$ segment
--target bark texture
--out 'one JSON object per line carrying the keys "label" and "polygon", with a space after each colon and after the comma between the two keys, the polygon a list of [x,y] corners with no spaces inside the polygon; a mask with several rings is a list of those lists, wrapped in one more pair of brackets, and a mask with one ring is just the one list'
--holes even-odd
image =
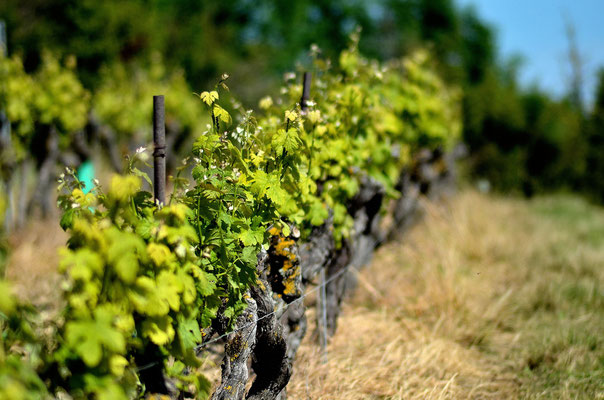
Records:
{"label": "bark texture", "polygon": [[245,394],[245,387],[249,379],[248,361],[252,354],[256,339],[257,321],[257,312],[258,308],[255,300],[248,293],[247,300],[248,307],[237,319],[235,326],[235,332],[227,336],[226,341],[222,366],[222,379],[221,383],[212,396],[212,400],[223,400],[242,399]]}
{"label": "bark texture", "polygon": [[[436,198],[454,187],[454,161],[464,153],[458,149],[450,153],[424,150],[419,152],[411,166],[402,172],[396,188],[401,196],[385,205],[386,191],[379,182],[368,177],[362,180],[359,191],[346,207],[354,222],[352,233],[337,247],[332,235],[333,225],[331,218],[323,225],[315,228],[309,238],[304,243],[293,237],[287,237],[277,230],[271,230],[272,240],[270,248],[259,256],[258,268],[259,284],[250,290],[249,308],[236,322],[241,331],[228,336],[222,370],[222,382],[212,399],[251,399],[255,400],[286,399],[285,389],[292,373],[292,366],[296,353],[307,330],[306,309],[302,296],[312,286],[317,291],[317,277],[323,271],[325,275],[325,322],[321,317],[323,309],[317,310],[319,329],[324,329],[330,337],[335,333],[342,303],[356,285],[356,272],[369,263],[376,248],[384,242],[400,235],[410,227],[422,213],[422,197]],[[256,375],[247,394],[244,389],[249,377],[248,358]],[[214,330],[220,335],[221,327]],[[255,321],[251,327],[249,321]]]}

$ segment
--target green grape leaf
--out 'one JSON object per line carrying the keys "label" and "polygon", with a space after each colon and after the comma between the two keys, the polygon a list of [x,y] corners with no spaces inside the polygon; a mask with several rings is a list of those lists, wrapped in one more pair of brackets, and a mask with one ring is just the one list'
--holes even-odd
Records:
{"label": "green grape leaf", "polygon": [[290,227],[286,222],[282,221],[280,221],[280,224],[282,228],[283,235],[286,237],[287,237],[290,235],[291,231]]}
{"label": "green grape leaf", "polygon": [[231,116],[230,115],[227,111],[217,104],[213,104],[213,111],[215,116],[227,124],[231,124],[232,120]]}
{"label": "green grape leaf", "polygon": [[207,327],[211,325],[213,319],[216,318],[220,303],[218,300],[213,303],[207,304],[203,307],[200,319],[201,324],[203,327]]}
{"label": "green grape leaf", "polygon": [[264,239],[264,229],[245,229],[240,232],[238,236],[244,246],[253,246],[257,244],[261,244]]}
{"label": "green grape leaf", "polygon": [[185,319],[181,317],[178,322],[177,332],[179,339],[183,346],[185,350],[189,350],[194,348],[198,344],[202,342],[201,330],[198,323],[196,319]]}
{"label": "green grape leaf", "polygon": [[142,336],[147,337],[154,343],[160,346],[166,345],[174,339],[175,332],[172,323],[172,318],[167,315],[160,317],[148,318],[143,321],[142,326]]}
{"label": "green grape leaf", "polygon": [[290,110],[286,110],[285,113],[285,118],[290,121],[292,122],[296,120],[298,116],[298,114],[294,111]]}
{"label": "green grape leaf", "polygon": [[197,292],[194,279],[186,272],[182,269],[178,269],[177,274],[178,274],[178,278],[181,283],[183,287],[182,296],[182,300],[184,304],[191,304],[195,300],[197,296]]}
{"label": "green grape leaf", "polygon": [[199,269],[197,273],[197,288],[202,296],[209,296],[213,294],[216,290],[216,284],[217,280],[215,276],[200,269]]}
{"label": "green grape leaf", "polygon": [[132,173],[137,176],[142,178],[152,187],[153,187],[153,183],[150,178],[148,174],[135,167],[133,168],[132,169]]}
{"label": "green grape leaf", "polygon": [[94,318],[89,320],[74,320],[66,323],[65,334],[66,343],[72,348],[88,367],[95,367],[102,361],[104,349],[111,353],[124,354],[126,349],[125,340],[121,333],[113,326],[114,315],[105,307],[99,307],[94,310]]}
{"label": "green grape leaf", "polygon": [[115,270],[117,274],[123,282],[128,283],[133,283],[136,279],[139,268],[138,259],[134,254],[130,253],[125,253],[115,264]]}
{"label": "green grape leaf", "polygon": [[159,225],[147,219],[143,219],[137,224],[136,229],[136,234],[140,236],[141,238],[145,240],[149,240],[151,237],[154,231],[158,226]]}
{"label": "green grape leaf", "polygon": [[180,294],[183,290],[183,284],[176,275],[167,271],[162,271],[157,278],[157,294],[163,301],[167,302],[172,310],[178,311],[180,307]]}
{"label": "green grape leaf", "polygon": [[123,376],[125,368],[128,364],[128,360],[122,356],[120,355],[112,355],[109,361],[109,368],[112,374],[118,377],[119,377]]}
{"label": "green grape leaf", "polygon": [[242,261],[246,264],[251,268],[255,268],[257,264],[257,250],[253,247],[245,247],[242,251],[241,256]]}
{"label": "green grape leaf", "polygon": [[157,291],[155,282],[152,278],[145,276],[141,276],[136,279],[135,286],[128,291],[128,297],[133,304],[138,313],[145,315],[156,316],[167,315],[170,309],[169,304],[160,297]]}
{"label": "green grape leaf", "polygon": [[170,249],[166,246],[162,244],[156,243],[149,243],[147,246],[147,251],[150,257],[153,262],[157,267],[161,267],[163,265],[168,262],[172,255],[171,254]]}
{"label": "green grape leaf", "polygon": [[114,175],[111,180],[109,195],[114,198],[118,200],[124,201],[131,197],[140,189],[141,185],[140,178],[132,175],[122,176],[118,175]]}
{"label": "green grape leaf", "polygon": [[70,209],[66,211],[65,211],[62,216],[60,220],[60,226],[63,230],[67,231],[67,229],[71,228],[75,211],[74,209]]}
{"label": "green grape leaf", "polygon": [[77,281],[90,281],[94,275],[99,276],[103,273],[104,268],[104,264],[101,256],[90,249],[86,248],[81,248],[74,251],[65,249],[62,252],[62,259],[59,265],[59,270],[63,272],[67,272],[71,278]]}
{"label": "green grape leaf", "polygon": [[308,213],[308,217],[312,225],[317,226],[322,225],[327,218],[328,218],[329,214],[326,208],[321,202],[317,201],[312,203]]}

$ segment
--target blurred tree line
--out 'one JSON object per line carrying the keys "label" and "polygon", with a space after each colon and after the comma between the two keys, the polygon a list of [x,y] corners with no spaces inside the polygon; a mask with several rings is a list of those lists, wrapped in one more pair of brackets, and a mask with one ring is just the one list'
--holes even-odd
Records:
{"label": "blurred tree line", "polygon": [[304,66],[308,61],[308,48],[315,43],[326,56],[334,56],[346,46],[348,35],[359,25],[362,29],[361,50],[368,56],[384,60],[400,56],[417,47],[430,47],[439,61],[439,67],[446,80],[464,89],[464,139],[470,150],[471,179],[486,178],[496,189],[523,192],[528,195],[545,190],[565,189],[583,191],[604,202],[604,74],[600,72],[595,105],[586,107],[577,91],[570,88],[566,99],[554,99],[539,89],[519,87],[517,76],[519,61],[498,58],[495,31],[470,8],[460,9],[453,0],[233,0],[211,1],[186,0],[4,0],[0,4],[0,16],[7,24],[9,51],[23,55],[25,70],[34,71],[41,62],[44,49],[63,56],[76,55],[77,73],[86,88],[94,93],[100,84],[99,76],[107,65],[136,63],[150,67],[155,53],[161,55],[168,68],[182,69],[193,92],[211,86],[224,71],[231,74],[230,83],[244,103],[251,104],[280,82],[280,75],[297,63]]}

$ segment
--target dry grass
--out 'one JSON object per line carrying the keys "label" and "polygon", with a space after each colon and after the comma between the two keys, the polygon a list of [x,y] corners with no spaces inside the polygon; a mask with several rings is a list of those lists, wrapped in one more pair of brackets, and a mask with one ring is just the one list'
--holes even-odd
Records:
{"label": "dry grass", "polygon": [[[288,394],[293,399],[425,399],[604,398],[604,365],[602,340],[595,338],[604,324],[604,308],[598,308],[604,297],[602,290],[603,272],[604,249],[601,245],[590,246],[577,239],[577,228],[589,233],[589,227],[572,226],[540,214],[539,207],[548,209],[547,200],[538,200],[529,204],[523,201],[489,197],[465,191],[448,204],[439,206],[427,204],[426,218],[405,237],[402,245],[394,243],[380,250],[371,266],[360,274],[358,291],[346,307],[339,321],[339,330],[328,346],[328,361],[324,364],[317,348],[308,337],[301,349]],[[586,285],[586,293],[591,293],[593,306],[578,303],[570,306],[572,312],[562,319],[558,308],[540,308],[539,302],[556,302],[555,294],[566,284]],[[604,212],[588,210],[582,216],[593,229],[593,217],[604,223]],[[575,337],[579,331],[590,333],[586,341]],[[575,329],[574,336],[562,332]],[[569,306],[568,302],[562,301],[558,306]]]}
{"label": "dry grass", "polygon": [[68,236],[60,227],[57,218],[50,218],[46,220],[33,221],[10,238],[11,251],[5,277],[13,284],[18,295],[29,300],[40,309],[56,309],[61,296],[60,277],[57,271],[59,260],[59,248],[65,245]]}

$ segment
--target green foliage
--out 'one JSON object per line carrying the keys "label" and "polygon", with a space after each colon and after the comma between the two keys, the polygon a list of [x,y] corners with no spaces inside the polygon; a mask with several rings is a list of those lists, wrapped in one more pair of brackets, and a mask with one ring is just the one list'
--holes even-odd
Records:
{"label": "green foliage", "polygon": [[591,195],[599,202],[604,202],[604,157],[601,150],[604,145],[604,67],[598,72],[598,82],[596,90],[595,103],[594,108],[587,122],[587,146],[586,169],[587,173],[583,185],[587,187]]}
{"label": "green foliage", "polygon": [[[192,368],[199,366],[193,349],[200,341],[202,328],[207,327],[209,320],[201,316],[208,309],[220,304],[214,276],[211,270],[193,250],[198,238],[193,226],[189,222],[193,212],[181,202],[158,210],[152,202],[148,193],[141,191],[141,177],[131,174],[124,176],[115,175],[106,194],[99,187],[84,196],[77,180],[63,182],[71,191],[59,199],[64,211],[64,225],[70,233],[69,246],[64,251],[60,267],[66,276],[66,321],[60,331],[59,347],[53,358],[67,381],[66,390],[79,390],[85,397],[95,393],[98,397],[115,398],[129,398],[136,390],[136,367],[132,356],[151,345],[156,345],[165,356]],[[174,377],[184,385],[193,381],[182,372]],[[207,389],[202,377],[195,381],[200,393]],[[81,361],[87,366],[82,372]]]}
{"label": "green foliage", "polygon": [[33,130],[34,119],[33,118],[33,104],[36,93],[34,80],[31,76],[25,73],[21,60],[17,57],[7,58],[0,58],[0,75],[1,79],[0,90],[0,105],[7,115],[7,117],[13,124],[13,130],[22,142]]}
{"label": "green foliage", "polygon": [[488,72],[481,83],[467,89],[465,95],[464,138],[471,150],[472,176],[489,179],[495,189],[505,191],[520,191],[528,195],[553,189],[580,190],[593,193],[595,179],[591,179],[587,160],[590,147],[588,126],[582,114],[566,100],[555,101],[536,89],[524,92],[516,86],[515,70],[513,65],[506,70]]}
{"label": "green foliage", "polygon": [[36,338],[32,328],[33,308],[20,304],[18,299],[14,296],[8,284],[0,280],[0,327],[2,335],[0,337],[0,399],[39,399],[48,394],[45,384],[36,371],[39,362],[39,358],[43,346]]}
{"label": "green foliage", "polygon": [[93,96],[92,107],[101,122],[115,131],[120,141],[133,140],[139,142],[151,142],[148,124],[152,117],[153,103],[149,100],[155,95],[160,93],[165,95],[166,119],[169,133],[176,134],[183,131],[194,137],[198,136],[207,122],[199,112],[198,104],[191,92],[182,72],[178,71],[168,72],[159,56],[154,56],[153,63],[149,68],[139,65],[112,64],[101,71],[101,81]]}
{"label": "green foliage", "polygon": [[[295,6],[263,0],[254,1],[232,0],[214,3],[188,1],[107,0],[100,5],[92,1],[33,1],[5,0],[0,6],[0,13],[7,22],[9,50],[24,57],[27,73],[36,70],[43,61],[46,48],[62,58],[72,54],[78,58],[78,76],[93,95],[93,112],[116,131],[122,149],[124,140],[146,140],[149,131],[144,128],[150,114],[149,90],[160,88],[168,95],[168,120],[196,138],[208,123],[205,114],[201,121],[180,71],[186,72],[186,81],[194,87],[208,87],[212,78],[226,70],[233,72],[233,79],[246,106],[255,102],[266,88],[276,85],[276,77],[289,67],[294,59],[309,67],[312,61],[305,51],[313,42],[320,47],[322,54],[334,58],[346,47],[346,38],[356,26],[362,27],[364,34],[359,44],[362,53],[382,60],[396,58],[420,48],[429,47],[437,57],[434,64],[444,80],[464,88],[464,139],[474,156],[470,163],[473,177],[489,179],[496,188],[503,190],[522,190],[529,192],[566,187],[597,193],[598,180],[584,162],[574,164],[568,160],[590,158],[589,164],[599,168],[598,154],[587,154],[592,144],[598,142],[592,123],[575,123],[584,116],[571,102],[555,100],[541,93],[549,105],[543,111],[550,127],[569,137],[551,141],[545,125],[532,126],[530,106],[525,100],[534,90],[518,88],[515,69],[506,65],[511,61],[497,57],[495,30],[480,18],[474,7],[458,7],[453,0],[380,0],[371,2],[335,0],[329,2],[297,1]],[[35,88],[18,81],[28,77],[16,74],[12,79],[22,98],[14,100],[14,123],[22,135],[35,128],[37,117],[19,104],[34,98]],[[221,124],[231,124],[222,110],[232,111],[226,102],[215,110]],[[354,58],[342,53],[342,69],[354,69]],[[159,61],[156,54],[163,54],[164,62]]]}
{"label": "green foliage", "polygon": [[[66,307],[49,348],[37,345],[38,364],[22,363],[15,382],[22,387],[32,386],[47,378],[41,389],[56,394],[64,391],[76,398],[131,398],[145,393],[138,381],[137,355],[156,347],[163,367],[179,386],[203,398],[209,389],[208,382],[197,370],[199,363],[194,350],[202,341],[202,333],[220,314],[231,322],[246,308],[245,294],[257,281],[256,267],[258,252],[269,247],[271,235],[288,235],[292,225],[299,229],[303,239],[332,215],[334,239],[338,245],[353,232],[353,220],[348,209],[364,178],[371,177],[382,183],[391,198],[397,195],[395,188],[401,170],[411,162],[413,153],[423,147],[448,149],[458,139],[460,130],[456,107],[457,93],[446,88],[433,71],[427,52],[419,52],[406,59],[386,66],[363,58],[358,52],[355,39],[334,68],[327,59],[315,58],[313,98],[306,113],[297,106],[302,90],[296,79],[287,81],[279,98],[262,100],[263,114],[256,116],[235,101],[232,114],[220,104],[228,75],[224,75],[214,89],[191,97],[213,122],[199,134],[182,169],[190,168],[193,184],[178,178],[169,203],[165,206],[153,204],[150,194],[141,189],[142,179],[149,179],[136,165],[148,157],[142,149],[130,158],[126,175],[114,175],[107,189],[97,186],[87,194],[71,168],[60,179],[61,226],[69,232],[68,246],[62,252],[60,267],[65,279],[63,284]],[[134,130],[139,122],[122,119],[118,109],[102,117],[124,125],[124,130]],[[21,338],[23,327],[7,327],[7,337]],[[21,306],[10,298],[0,297],[9,312]],[[136,95],[125,99],[121,106],[136,104]],[[0,363],[10,377],[11,363]],[[28,334],[34,344],[45,341]],[[110,89],[96,100],[116,92]],[[141,83],[139,93],[147,93]]]}
{"label": "green foliage", "polygon": [[48,125],[55,125],[60,132],[69,133],[82,129],[87,121],[87,114],[89,107],[89,93],[83,88],[74,71],[76,60],[72,57],[67,59],[64,67],[49,52],[43,55],[43,62],[36,75],[35,84],[36,88],[34,97],[34,105],[38,115],[37,119],[40,123]]}
{"label": "green foliage", "polygon": [[340,58],[340,68],[332,68],[326,60],[316,58],[313,96],[321,101],[311,102],[310,110],[304,114],[295,106],[301,95],[301,86],[294,80],[288,81],[282,91],[283,97],[273,101],[271,97],[262,100],[263,115],[253,119],[252,112],[239,107],[236,126],[221,125],[220,121],[232,120],[219,118],[216,110],[221,97],[217,90],[204,92],[199,96],[215,124],[198,139],[193,147],[192,170],[195,186],[186,192],[184,199],[195,215],[192,221],[198,231],[200,252],[218,279],[218,286],[226,289],[233,316],[243,305],[242,296],[246,288],[255,281],[255,255],[262,246],[268,247],[267,229],[274,225],[289,231],[289,223],[298,226],[303,237],[309,235],[313,227],[324,223],[332,210],[334,234],[337,243],[352,233],[352,217],[348,212],[348,204],[357,192],[363,177],[368,175],[382,182],[391,196],[397,195],[394,188],[401,170],[410,160],[409,155],[421,147],[449,147],[458,137],[460,128],[455,107],[456,93],[449,92],[430,69],[427,53],[419,53],[401,62],[385,67],[361,58],[354,43]]}
{"label": "green foliage", "polygon": [[0,185],[0,278],[4,278],[5,274],[9,250],[9,246],[4,226],[8,207],[8,200],[4,190]]}
{"label": "green foliage", "polygon": [[34,135],[40,125],[56,129],[60,136],[59,143],[64,147],[70,143],[72,134],[76,131],[82,129],[87,122],[89,106],[89,94],[83,87],[74,72],[75,62],[74,58],[68,58],[64,66],[54,57],[49,53],[45,53],[40,67],[34,75],[25,73],[20,57],[7,58],[0,55],[0,77],[3,81],[0,85],[0,108],[5,109],[9,120],[13,127],[13,146],[18,158],[25,157],[31,146],[39,146],[34,141]]}
{"label": "green foliage", "polygon": [[[480,75],[485,66],[494,63],[493,31],[470,10],[460,10],[452,0],[376,0],[371,2],[338,0],[326,2],[299,0],[294,5],[265,0],[254,1],[236,0],[209,3],[186,0],[106,0],[101,4],[91,0],[33,0],[26,2],[18,0],[5,0],[0,6],[0,14],[7,23],[9,50],[23,54],[29,71],[35,68],[45,48],[62,56],[73,54],[79,61],[79,74],[88,89],[93,91],[99,86],[98,72],[106,66],[118,63],[149,62],[155,52],[164,55],[169,67],[183,68],[192,87],[208,86],[212,79],[224,71],[231,71],[245,99],[250,102],[256,100],[268,83],[277,84],[276,77],[291,66],[293,60],[310,61],[305,53],[312,44],[318,45],[327,57],[335,58],[347,46],[347,38],[356,26],[362,27],[364,35],[360,45],[363,53],[384,61],[399,57],[421,46],[432,45],[441,59],[441,70],[447,74],[447,78],[464,79],[467,69],[470,80]],[[263,85],[249,85],[249,80],[256,80]]]}

